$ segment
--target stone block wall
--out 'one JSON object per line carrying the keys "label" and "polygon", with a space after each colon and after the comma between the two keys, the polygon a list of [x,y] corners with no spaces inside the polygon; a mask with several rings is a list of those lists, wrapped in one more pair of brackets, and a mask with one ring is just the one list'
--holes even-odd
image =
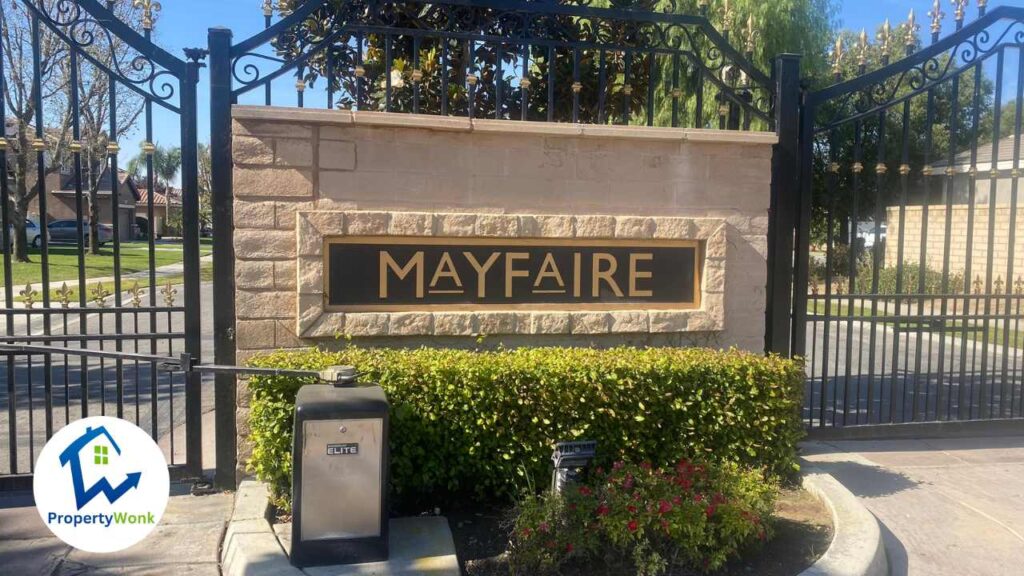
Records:
{"label": "stone block wall", "polygon": [[[947,213],[946,205],[929,205],[927,211],[927,234],[924,235],[925,211],[923,206],[907,206],[904,215],[904,221],[901,228],[899,206],[887,208],[887,227],[885,253],[885,267],[897,267],[900,243],[903,243],[903,262],[917,264],[921,259],[921,244],[925,242],[925,265],[939,273],[943,270],[946,247],[949,243],[949,269],[951,274],[963,274],[969,258],[971,263],[971,276],[985,281],[988,270],[987,262],[991,248],[993,282],[998,278],[1005,282],[1011,242],[1010,205],[996,205],[991,241],[989,241],[990,206],[975,205],[972,212],[967,204],[952,206],[948,239],[946,235]],[[1024,229],[1024,209],[1018,207],[1013,237],[1013,281],[1024,274]],[[967,248],[969,237],[973,239],[969,255]]]}
{"label": "stone block wall", "polygon": [[[374,345],[478,346],[478,335],[487,334],[484,345],[694,345],[763,350],[770,163],[774,134],[616,126],[590,126],[357,112],[235,106],[233,113],[234,197],[238,360],[273,349],[337,345],[339,335]],[[703,242],[702,303],[697,310],[523,311],[360,313],[327,312],[324,308],[322,251],[324,235],[435,236],[529,238],[683,239]],[[240,464],[249,453],[244,437],[249,394],[243,382],[239,386]]]}

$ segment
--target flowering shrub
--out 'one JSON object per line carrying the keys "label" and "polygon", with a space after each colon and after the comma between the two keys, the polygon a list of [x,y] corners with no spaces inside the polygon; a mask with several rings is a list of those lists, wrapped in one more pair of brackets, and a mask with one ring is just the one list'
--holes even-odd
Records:
{"label": "flowering shrub", "polygon": [[769,537],[767,522],[779,487],[757,470],[743,469],[735,464],[709,465],[683,459],[671,470],[656,469],[647,464],[636,465],[616,463],[610,471],[597,470],[588,484],[567,488],[563,495],[547,494],[526,499],[517,508],[509,552],[510,562],[516,574],[556,574],[567,562],[598,563],[608,567],[629,566],[629,572],[647,576],[662,574],[670,568],[709,571],[717,569],[744,547]]}

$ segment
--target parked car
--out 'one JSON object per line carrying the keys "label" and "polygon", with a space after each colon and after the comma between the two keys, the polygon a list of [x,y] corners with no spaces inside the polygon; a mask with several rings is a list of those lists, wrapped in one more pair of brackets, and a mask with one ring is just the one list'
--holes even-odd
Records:
{"label": "parked car", "polygon": [[[42,241],[42,232],[38,224],[34,219],[29,218],[25,220],[26,239],[32,248],[40,248]],[[13,225],[11,225],[10,230],[11,241],[13,245],[15,232]],[[2,247],[0,247],[0,251],[2,251]]]}
{"label": "parked car", "polygon": [[[54,242],[69,243],[77,243],[77,220],[58,220],[51,222],[48,226],[50,239]],[[113,231],[112,226],[106,224],[98,224],[98,237],[99,245],[101,246],[113,240]],[[83,244],[88,245],[90,241],[90,225],[88,221],[83,221],[82,226]]]}

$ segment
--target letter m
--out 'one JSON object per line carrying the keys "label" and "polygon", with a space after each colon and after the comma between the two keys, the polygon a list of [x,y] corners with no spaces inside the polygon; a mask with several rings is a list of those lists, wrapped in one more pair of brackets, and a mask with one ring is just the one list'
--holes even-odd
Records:
{"label": "letter m", "polygon": [[382,250],[380,254],[379,277],[379,294],[381,299],[388,298],[388,290],[389,270],[400,280],[403,280],[415,269],[416,298],[424,298],[424,255],[423,251],[417,251],[404,266],[400,266],[387,250]]}

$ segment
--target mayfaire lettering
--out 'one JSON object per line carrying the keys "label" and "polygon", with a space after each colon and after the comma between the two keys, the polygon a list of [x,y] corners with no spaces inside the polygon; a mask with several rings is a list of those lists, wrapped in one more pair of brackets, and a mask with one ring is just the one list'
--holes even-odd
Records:
{"label": "mayfaire lettering", "polygon": [[424,239],[345,238],[329,241],[326,258],[328,307],[366,309],[423,305],[459,307],[543,304],[595,307],[613,307],[634,304],[662,305],[668,307],[692,307],[698,304],[699,246],[694,242],[638,242],[626,243],[575,241]]}

